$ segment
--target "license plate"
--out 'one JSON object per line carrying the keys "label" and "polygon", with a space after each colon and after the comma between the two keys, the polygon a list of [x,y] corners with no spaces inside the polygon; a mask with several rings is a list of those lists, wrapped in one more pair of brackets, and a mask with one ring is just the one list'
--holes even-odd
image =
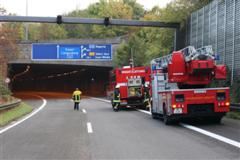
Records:
{"label": "license plate", "polygon": [[127,105],[127,102],[122,102],[119,104],[123,105]]}
{"label": "license plate", "polygon": [[194,93],[206,93],[206,90],[194,90]]}
{"label": "license plate", "polygon": [[178,108],[174,109],[174,114],[181,114],[182,112],[182,108]]}

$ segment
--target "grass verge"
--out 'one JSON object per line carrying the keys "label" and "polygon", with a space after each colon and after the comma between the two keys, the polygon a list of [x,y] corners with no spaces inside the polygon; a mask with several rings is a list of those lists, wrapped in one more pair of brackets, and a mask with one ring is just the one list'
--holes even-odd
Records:
{"label": "grass verge", "polygon": [[22,102],[19,106],[13,108],[5,111],[0,112],[0,127],[4,126],[17,119],[31,112],[33,109],[32,107]]}
{"label": "grass verge", "polygon": [[226,117],[234,119],[236,119],[240,120],[240,112],[235,112],[231,111],[227,113]]}

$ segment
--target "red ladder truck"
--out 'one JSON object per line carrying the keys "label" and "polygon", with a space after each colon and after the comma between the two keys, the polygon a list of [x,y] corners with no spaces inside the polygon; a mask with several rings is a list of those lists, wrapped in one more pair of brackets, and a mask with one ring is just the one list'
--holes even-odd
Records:
{"label": "red ladder truck", "polygon": [[150,85],[150,79],[151,71],[150,67],[136,67],[124,66],[126,67],[114,69],[110,72],[109,83],[107,90],[107,96],[111,98],[113,103],[114,90],[116,86],[119,86],[120,96],[120,102],[116,109],[113,105],[113,108],[116,112],[119,108],[133,107],[144,108],[149,107],[151,106],[146,104],[144,100],[146,99],[144,90],[147,86],[150,89],[149,83]]}
{"label": "red ladder truck", "polygon": [[220,123],[222,118],[229,109],[230,103],[229,92],[229,88],[206,88],[213,80],[221,80],[226,79],[226,65],[216,65],[215,60],[215,54],[214,54],[211,46],[207,46],[197,49],[195,49],[192,45],[179,51],[175,51],[169,55],[154,59],[151,61],[152,79],[151,83],[152,89],[152,103],[151,112],[153,118],[163,118],[165,124],[169,124],[184,118],[202,118]]}

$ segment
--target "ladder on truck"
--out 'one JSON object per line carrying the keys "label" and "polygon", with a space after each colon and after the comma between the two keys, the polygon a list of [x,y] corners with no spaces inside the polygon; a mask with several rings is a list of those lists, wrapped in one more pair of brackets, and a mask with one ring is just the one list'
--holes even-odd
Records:
{"label": "ladder on truck", "polygon": [[[180,50],[184,56],[186,62],[188,62],[192,60],[196,60],[199,56],[200,55],[204,55],[208,58],[212,59],[216,59],[215,58],[213,51],[212,46],[204,46],[200,48],[197,49],[196,50],[194,46],[188,46]],[[154,66],[158,69],[168,68],[167,67],[172,58],[172,54],[170,54],[168,55],[154,59],[151,61],[151,65],[152,67]]]}

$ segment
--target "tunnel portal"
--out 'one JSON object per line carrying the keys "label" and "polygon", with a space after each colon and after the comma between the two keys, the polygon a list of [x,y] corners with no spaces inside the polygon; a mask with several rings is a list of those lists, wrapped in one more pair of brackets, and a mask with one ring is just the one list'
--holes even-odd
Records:
{"label": "tunnel portal", "polygon": [[109,72],[112,68],[110,67],[81,66],[79,65],[41,64],[9,64],[9,75],[13,81],[9,84],[13,92],[18,91],[45,91],[68,92],[72,92],[75,88],[79,88],[85,95],[96,96],[105,96],[106,86],[108,82]]}

